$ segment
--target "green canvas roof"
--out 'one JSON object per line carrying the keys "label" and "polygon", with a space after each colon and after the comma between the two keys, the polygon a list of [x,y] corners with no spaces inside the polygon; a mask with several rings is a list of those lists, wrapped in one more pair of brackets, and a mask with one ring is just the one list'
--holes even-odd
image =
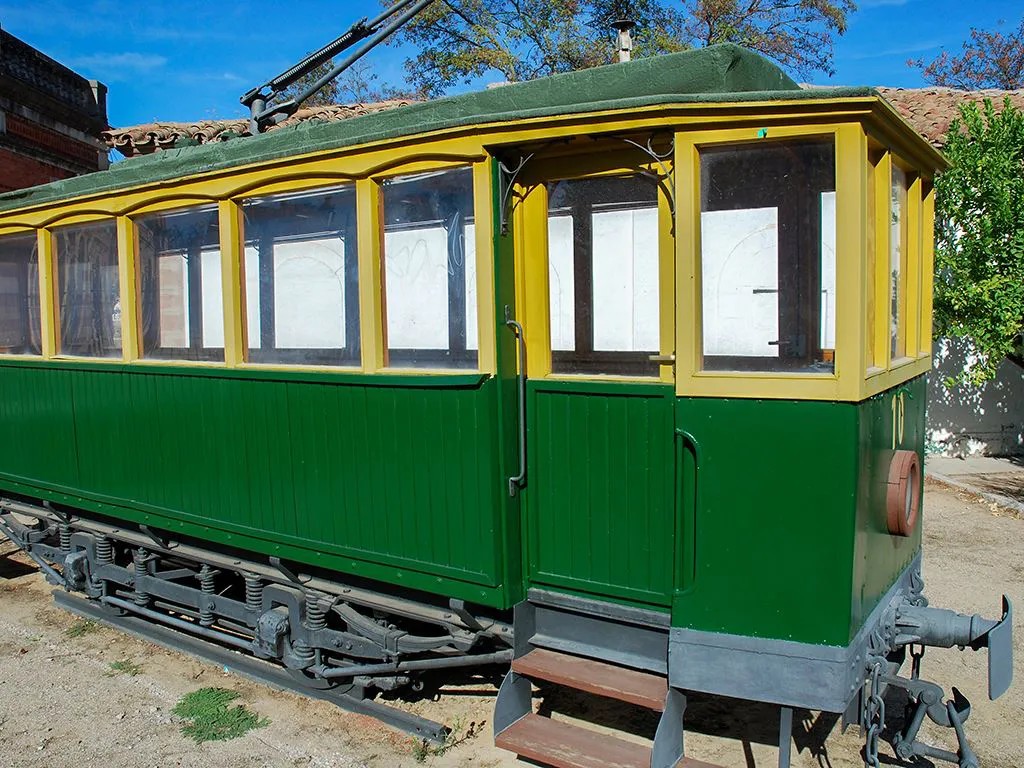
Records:
{"label": "green canvas roof", "polygon": [[336,122],[310,121],[260,135],[159,152],[113,164],[108,170],[0,195],[0,212],[266,161],[456,127],[531,118],[653,106],[658,104],[829,98],[875,95],[871,88],[802,89],[775,64],[757,54],[728,43],[701,49],[546,77],[527,82],[425,102]]}

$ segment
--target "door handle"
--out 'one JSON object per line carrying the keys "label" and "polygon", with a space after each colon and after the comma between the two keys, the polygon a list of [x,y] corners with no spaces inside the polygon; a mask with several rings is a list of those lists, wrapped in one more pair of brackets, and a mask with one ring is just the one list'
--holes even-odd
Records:
{"label": "door handle", "polygon": [[673,365],[676,361],[676,357],[674,353],[669,354],[653,354],[648,356],[649,362],[655,363],[661,365]]}
{"label": "door handle", "polygon": [[513,332],[517,341],[518,355],[517,378],[519,409],[519,471],[517,475],[509,478],[508,483],[509,496],[515,497],[520,489],[525,486],[527,461],[526,408],[526,386],[527,366],[526,359],[527,351],[523,326],[512,317],[511,307],[505,305],[505,323]]}

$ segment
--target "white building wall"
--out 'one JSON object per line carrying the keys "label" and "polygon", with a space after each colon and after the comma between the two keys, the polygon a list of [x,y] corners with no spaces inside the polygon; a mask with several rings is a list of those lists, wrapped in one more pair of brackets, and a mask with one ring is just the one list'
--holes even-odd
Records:
{"label": "white building wall", "polygon": [[972,361],[969,345],[963,339],[939,339],[933,347],[933,370],[929,378],[927,421],[930,452],[953,456],[982,455],[1024,455],[1024,369],[1008,361],[1002,364],[995,379],[980,387],[956,387],[948,390],[942,381],[957,375]]}

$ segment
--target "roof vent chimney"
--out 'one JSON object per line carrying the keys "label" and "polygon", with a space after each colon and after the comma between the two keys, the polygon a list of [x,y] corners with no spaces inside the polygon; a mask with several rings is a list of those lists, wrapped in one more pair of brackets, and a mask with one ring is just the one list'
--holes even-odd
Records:
{"label": "roof vent chimney", "polygon": [[632,20],[623,18],[612,22],[612,26],[618,33],[616,46],[618,62],[622,63],[630,61],[633,47],[632,31],[635,27],[635,23]]}

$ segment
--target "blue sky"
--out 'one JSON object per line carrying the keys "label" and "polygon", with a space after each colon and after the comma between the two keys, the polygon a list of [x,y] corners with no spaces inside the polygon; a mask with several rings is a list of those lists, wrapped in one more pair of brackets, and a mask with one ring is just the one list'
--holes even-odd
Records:
{"label": "blue sky", "polygon": [[[216,2],[128,3],[105,0],[18,0],[0,0],[0,26],[53,58],[109,86],[109,121],[119,127],[157,120],[178,121],[233,117],[244,113],[237,99],[243,92],[273,76],[345,30],[354,20],[378,12],[377,0],[278,2],[252,0],[246,3]],[[860,10],[851,17],[848,33],[836,42],[835,77],[816,76],[817,84],[913,86],[924,85],[917,71],[906,66],[907,58],[931,58],[944,48],[958,50],[972,26],[990,30],[1002,19],[1009,28],[1017,27],[1022,14],[1020,0],[860,0]],[[400,82],[404,52],[387,46],[370,53],[369,60],[384,81]]]}

